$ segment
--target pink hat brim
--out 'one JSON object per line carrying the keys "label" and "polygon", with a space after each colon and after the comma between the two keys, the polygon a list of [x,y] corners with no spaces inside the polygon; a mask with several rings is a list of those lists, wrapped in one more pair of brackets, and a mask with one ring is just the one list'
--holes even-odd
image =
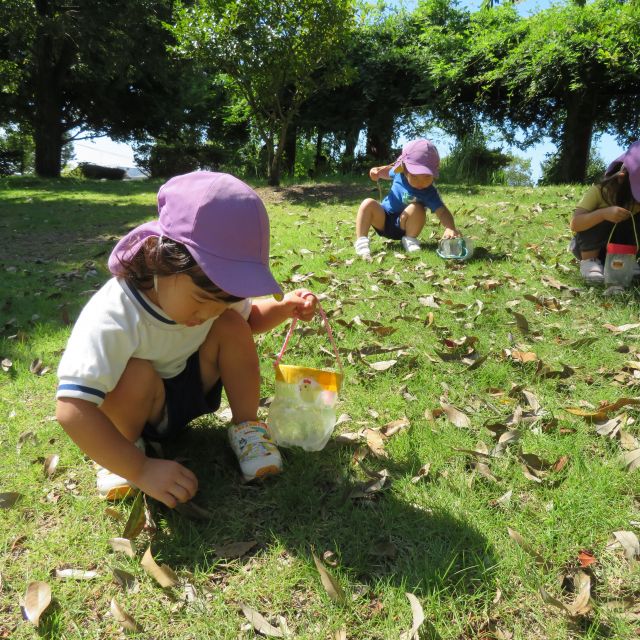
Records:
{"label": "pink hat brim", "polygon": [[[194,259],[201,267],[209,279],[217,286],[230,295],[246,298],[271,295],[282,296],[282,290],[270,272],[268,266],[257,262],[238,261],[207,254],[189,245],[185,245]],[[132,259],[148,238],[163,236],[159,220],[154,220],[136,227],[121,239],[114,248],[108,260],[108,267],[111,273],[116,276],[124,276],[122,263]]]}

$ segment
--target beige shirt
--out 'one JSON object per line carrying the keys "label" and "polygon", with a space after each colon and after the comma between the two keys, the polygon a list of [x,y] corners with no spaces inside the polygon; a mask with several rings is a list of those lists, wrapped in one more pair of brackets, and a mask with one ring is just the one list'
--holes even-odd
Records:
{"label": "beige shirt", "polygon": [[[613,205],[605,201],[600,186],[596,185],[592,185],[583,196],[579,203],[577,204],[577,208],[585,210],[589,212],[608,207]],[[635,202],[631,210],[633,213],[640,213],[640,203]]]}

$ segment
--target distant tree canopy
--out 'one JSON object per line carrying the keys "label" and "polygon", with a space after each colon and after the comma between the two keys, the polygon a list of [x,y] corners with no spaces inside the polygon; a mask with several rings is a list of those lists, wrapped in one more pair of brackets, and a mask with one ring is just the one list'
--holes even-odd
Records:
{"label": "distant tree canopy", "polygon": [[173,31],[178,43],[176,50],[185,56],[194,57],[212,71],[217,69],[227,74],[250,109],[267,150],[270,184],[278,184],[280,177],[280,164],[289,129],[301,106],[319,87],[332,87],[346,80],[346,68],[341,64],[342,52],[352,26],[353,0],[250,0],[238,1],[199,0],[191,6],[182,7]]}
{"label": "distant tree canopy", "polygon": [[277,185],[283,168],[293,171],[297,142],[314,145],[318,167],[329,144],[343,157],[343,167],[352,166],[357,144],[363,132],[367,156],[374,162],[387,162],[399,131],[419,118],[423,131],[436,124],[460,142],[480,128],[496,127],[508,141],[524,147],[550,137],[558,149],[544,176],[548,182],[585,180],[593,136],[607,132],[624,144],[640,136],[640,3],[636,0],[566,0],[529,16],[520,16],[510,0],[487,0],[477,12],[462,9],[456,0],[420,0],[414,10],[391,10],[353,0],[138,0],[89,1],[35,0],[3,0],[0,4],[0,127],[20,133],[12,142],[34,138],[36,173],[45,176],[59,176],[64,143],[88,130],[139,143],[139,158],[156,172],[167,175],[179,167],[212,166],[251,167]]}
{"label": "distant tree canopy", "polygon": [[528,18],[521,17],[511,5],[470,14],[450,8],[450,3],[443,0],[426,0],[417,11],[429,13],[436,6],[449,5],[451,15],[443,24],[427,23],[422,38],[436,45],[425,50],[424,58],[431,77],[454,114],[463,105],[470,105],[477,116],[500,127],[508,138],[514,139],[519,132],[524,132],[526,143],[530,144],[548,136],[558,147],[559,153],[554,180],[558,182],[582,181],[585,176],[593,133],[611,132],[623,143],[635,138],[640,132],[640,3],[615,0],[596,0],[589,4],[573,2],[563,6],[553,6]]}
{"label": "distant tree canopy", "polygon": [[121,0],[98,2],[91,0],[76,0],[72,3],[55,0],[3,0],[0,4],[0,76],[4,90],[0,94],[0,111],[5,113],[5,119],[30,132],[35,140],[35,167],[38,175],[55,177],[60,174],[61,151],[72,130],[87,129],[108,134],[117,139],[128,139],[136,135],[157,134],[181,121],[188,109],[197,109],[202,92],[200,83],[190,76],[188,67],[170,62],[166,48],[171,38],[161,22],[171,19],[171,1]]}

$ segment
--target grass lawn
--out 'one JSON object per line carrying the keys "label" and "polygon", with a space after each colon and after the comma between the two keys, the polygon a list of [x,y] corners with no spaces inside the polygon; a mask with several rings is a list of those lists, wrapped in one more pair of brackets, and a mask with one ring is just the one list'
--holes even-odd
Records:
{"label": "grass lawn", "polygon": [[[640,335],[638,289],[612,298],[582,284],[568,247],[568,221],[583,187],[515,188],[439,186],[462,231],[475,241],[476,257],[465,265],[442,261],[434,252],[441,230],[431,218],[422,234],[423,250],[409,259],[396,243],[372,237],[373,262],[353,260],[353,223],[359,201],[377,193],[370,183],[299,185],[276,190],[260,188],[272,220],[272,269],[287,291],[304,285],[320,295],[333,327],[347,374],[335,436],[322,452],[284,451],[285,473],[261,486],[244,485],[225,439],[225,413],[196,421],[186,438],[164,447],[164,456],[183,458],[199,477],[198,514],[171,511],[149,499],[152,522],[136,537],[133,558],[112,548],[109,539],[122,536],[133,507],[131,500],[109,508],[94,492],[94,469],[54,420],[55,370],[72,324],[89,295],[107,279],[106,258],[118,237],[155,214],[156,183],[18,179],[0,180],[0,228],[2,232],[0,320],[0,638],[156,638],[254,638],[257,629],[297,639],[498,639],[635,638],[640,616],[640,573],[635,538],[640,532],[640,475],[626,464],[640,454],[639,406],[619,400],[640,396]],[[333,367],[329,342],[318,322],[299,327],[283,362]],[[22,618],[21,601],[33,581],[47,582],[53,597],[37,628]],[[258,338],[265,400],[273,393],[272,358],[281,346],[287,326]],[[162,588],[140,563],[148,545],[157,563],[173,569],[175,586]],[[112,598],[144,631],[127,633],[111,609]],[[344,594],[322,580],[313,553]],[[64,568],[88,572],[65,577]]]}

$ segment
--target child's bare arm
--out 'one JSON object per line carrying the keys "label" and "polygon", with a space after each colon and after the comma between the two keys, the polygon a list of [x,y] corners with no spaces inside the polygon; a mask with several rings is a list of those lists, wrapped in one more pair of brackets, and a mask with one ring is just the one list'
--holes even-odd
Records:
{"label": "child's bare arm", "polygon": [[605,221],[616,223],[626,220],[630,217],[631,212],[621,207],[615,206],[612,206],[591,211],[577,207],[574,212],[570,227],[573,232],[578,232],[585,231]]}
{"label": "child's bare arm", "polygon": [[435,214],[438,218],[440,222],[445,229],[443,236],[445,238],[459,237],[462,234],[457,230],[453,216],[446,206],[441,206],[435,212]]}
{"label": "child's bare arm", "polygon": [[57,402],[56,416],[62,427],[83,452],[100,465],[125,478],[145,493],[171,507],[175,507],[178,502],[185,502],[191,499],[197,490],[197,479],[191,471],[174,461],[149,458],[119,432],[109,418],[94,404],[85,400],[74,398],[59,398]]}
{"label": "child's bare arm", "polygon": [[254,300],[250,316],[248,321],[253,333],[260,333],[265,332],[294,317],[307,321],[311,319],[315,313],[316,305],[316,299],[311,292],[305,289],[301,289],[287,293],[280,302],[273,299],[262,299]]}
{"label": "child's bare arm", "polygon": [[377,181],[380,179],[391,180],[389,173],[394,164],[389,164],[389,165],[378,167],[374,167],[370,170],[369,175],[372,181]]}

